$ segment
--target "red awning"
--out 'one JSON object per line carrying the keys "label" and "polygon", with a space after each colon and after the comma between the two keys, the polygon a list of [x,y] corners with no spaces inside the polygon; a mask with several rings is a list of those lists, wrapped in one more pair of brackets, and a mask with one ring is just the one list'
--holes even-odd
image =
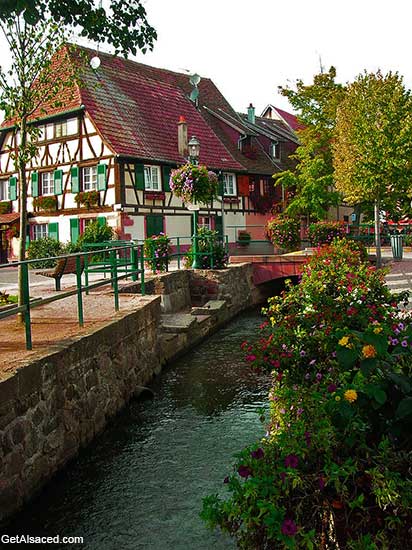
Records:
{"label": "red awning", "polygon": [[0,214],[0,224],[10,224],[18,220],[20,216],[21,215],[17,212],[12,212],[14,213]]}

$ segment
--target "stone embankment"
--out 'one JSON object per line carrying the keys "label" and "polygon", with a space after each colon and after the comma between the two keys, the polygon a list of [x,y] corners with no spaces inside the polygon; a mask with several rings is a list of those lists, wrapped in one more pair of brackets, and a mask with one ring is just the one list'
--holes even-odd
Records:
{"label": "stone embankment", "polygon": [[[263,297],[252,281],[252,265],[245,264],[218,271],[179,271],[157,276],[147,283],[146,290],[150,295],[141,298],[135,311],[123,314],[83,335],[52,347],[49,351],[22,366],[8,378],[0,383],[0,519],[5,519],[16,511],[36,493],[60,469],[99,433],[103,430],[108,421],[159,372],[164,364],[186,351],[242,311],[263,301]],[[139,290],[134,282],[122,290],[130,293]]]}

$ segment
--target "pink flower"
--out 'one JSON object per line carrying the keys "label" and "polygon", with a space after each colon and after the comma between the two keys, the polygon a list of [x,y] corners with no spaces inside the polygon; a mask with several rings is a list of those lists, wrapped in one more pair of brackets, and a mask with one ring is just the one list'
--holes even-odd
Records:
{"label": "pink flower", "polygon": [[286,467],[295,468],[297,468],[299,461],[299,457],[293,454],[289,454],[291,455],[286,456],[284,462]]}
{"label": "pink flower", "polygon": [[281,530],[282,534],[286,535],[287,536],[294,536],[297,532],[297,527],[295,523],[292,519],[285,519],[283,523],[282,522]]}

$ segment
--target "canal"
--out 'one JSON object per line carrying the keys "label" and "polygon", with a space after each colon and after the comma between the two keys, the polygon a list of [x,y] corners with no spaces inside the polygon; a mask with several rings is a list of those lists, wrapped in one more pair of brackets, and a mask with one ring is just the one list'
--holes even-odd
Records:
{"label": "canal", "polygon": [[8,534],[39,536],[82,536],[84,544],[50,545],[54,548],[100,550],[215,550],[236,548],[232,540],[222,534],[209,532],[199,518],[202,498],[211,492],[224,492],[223,480],[230,470],[233,454],[265,433],[256,411],[267,404],[268,382],[251,374],[244,365],[240,345],[243,340],[253,338],[262,319],[258,313],[248,313],[238,318],[165,370],[152,387],[155,397],[134,400],[87,449],[55,478],[37,499],[33,500],[5,529]]}

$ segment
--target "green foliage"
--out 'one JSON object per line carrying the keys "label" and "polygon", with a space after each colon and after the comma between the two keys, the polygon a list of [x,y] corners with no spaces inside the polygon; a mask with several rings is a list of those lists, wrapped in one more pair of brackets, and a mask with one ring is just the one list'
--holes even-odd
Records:
{"label": "green foliage", "polygon": [[144,244],[144,254],[146,262],[146,266],[150,268],[153,273],[163,272],[168,270],[170,249],[170,240],[167,235],[161,233],[158,235],[145,239]]}
{"label": "green foliage", "polygon": [[410,160],[412,153],[412,102],[410,92],[405,88],[402,78],[396,73],[388,73],[385,77],[379,71],[375,74],[364,73],[358,76],[356,80],[348,86],[347,92],[338,109],[334,146],[334,162],[336,186],[343,194],[346,201],[352,205],[364,201],[372,203],[379,202],[380,206],[391,213],[396,210],[396,203],[400,197],[411,197],[411,187],[412,167]]}
{"label": "green foliage", "polygon": [[289,286],[281,297],[272,298],[267,311],[268,321],[262,325],[260,338],[254,347],[244,342],[246,358],[253,367],[272,371],[273,385],[270,395],[270,416],[266,437],[238,454],[233,472],[224,480],[230,496],[226,499],[214,495],[205,499],[202,516],[210,527],[219,527],[236,538],[239,547],[250,550],[257,548],[295,549],[344,548],[348,550],[382,549],[401,550],[409,545],[412,517],[412,492],[410,423],[412,419],[412,317],[407,311],[400,312],[384,283],[384,273],[368,265],[355,242],[339,240],[317,252],[305,267],[301,283],[295,287]]}
{"label": "green foliage", "polygon": [[242,230],[240,230],[238,234],[238,239],[237,237],[238,242],[247,244],[249,243],[251,239],[251,235],[248,231]]}
{"label": "green foliage", "polygon": [[267,238],[272,242],[274,246],[288,251],[300,249],[300,219],[294,219],[284,215],[279,216],[270,218],[266,224],[265,230]]}
{"label": "green foliage", "polygon": [[14,304],[17,302],[17,297],[12,295],[7,294],[5,291],[0,291],[0,307],[3,306],[7,305]]}
{"label": "green foliage", "polygon": [[[27,254],[27,258],[30,260],[52,257],[61,255],[63,252],[63,245],[58,241],[48,237],[43,238],[31,241],[28,247]],[[56,264],[56,260],[46,260],[39,262],[34,262],[30,264],[30,268],[32,269],[53,268]]]}
{"label": "green foliage", "polygon": [[114,235],[113,229],[106,224],[100,224],[97,220],[92,222],[87,225],[84,232],[78,239],[77,243],[80,249],[82,248],[83,244],[88,243],[99,243],[109,241],[113,239]]}
{"label": "green foliage", "polygon": [[218,182],[217,176],[214,172],[208,171],[207,166],[188,163],[171,172],[170,181],[170,189],[174,195],[181,198],[186,203],[208,203],[217,194]]}
{"label": "green foliage", "polygon": [[12,18],[21,14],[29,24],[37,24],[42,19],[52,19],[58,24],[78,28],[83,36],[95,42],[107,42],[115,48],[116,53],[121,52],[126,55],[131,54],[136,55],[138,49],[145,53],[147,48],[152,49],[154,41],[157,37],[156,32],[148,23],[145,9],[141,0],[111,0],[109,5],[100,5],[92,0],[61,0],[57,2],[53,0],[3,0],[0,9],[0,19]]}
{"label": "green foliage", "polygon": [[341,222],[333,221],[322,221],[310,224],[308,231],[308,236],[311,243],[313,247],[320,246],[326,244],[330,244],[334,239],[339,238],[346,238],[346,233],[345,226]]}
{"label": "green foliage", "polygon": [[335,82],[336,74],[335,68],[331,67],[328,72],[322,72],[314,77],[313,84],[305,85],[301,79],[296,82],[296,90],[287,87],[280,89],[281,93],[286,96],[297,113],[298,120],[305,126],[297,132],[300,144],[292,158],[297,162],[296,169],[283,172],[274,176],[276,185],[281,185],[290,190],[288,203],[285,213],[290,216],[305,215],[312,219],[317,220],[325,218],[329,207],[339,203],[339,195],[333,189],[333,170],[331,145],[334,131],[337,107],[345,93],[344,87]]}
{"label": "green foliage", "polygon": [[0,204],[0,214],[4,214],[9,213],[12,211],[12,205],[11,201],[1,201]]}
{"label": "green foliage", "polygon": [[[202,227],[198,229],[197,236],[198,262],[201,269],[224,269],[227,265],[228,257],[222,240],[218,232]],[[185,261],[185,267],[190,268],[193,262],[193,244],[189,249]]]}

